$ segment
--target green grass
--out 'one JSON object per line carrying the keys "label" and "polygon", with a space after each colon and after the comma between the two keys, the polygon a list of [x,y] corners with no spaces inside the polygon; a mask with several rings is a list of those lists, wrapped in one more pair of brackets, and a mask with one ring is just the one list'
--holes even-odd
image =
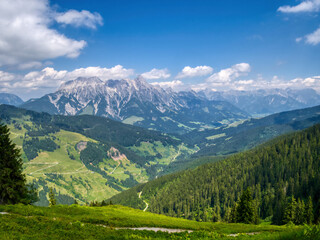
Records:
{"label": "green grass", "polygon": [[[41,150],[36,158],[29,161],[26,156],[23,150],[23,142],[25,137],[30,138],[27,133],[27,127],[35,131],[39,126],[31,121],[30,117],[24,117],[20,118],[13,118],[9,126],[12,140],[21,150],[22,157],[24,164],[24,173],[26,174],[28,182],[41,182],[38,191],[45,190],[47,193],[47,187],[51,187],[61,194],[67,195],[82,203],[93,201],[100,201],[111,197],[119,192],[119,188],[114,188],[110,185],[106,184],[109,180],[100,174],[89,170],[82,162],[80,158],[80,152],[75,146],[80,142],[91,142],[98,143],[98,141],[78,133],[60,129],[60,131],[44,136],[37,137],[41,139],[49,137],[60,147],[52,152]],[[156,141],[152,143],[143,141],[140,147],[133,146],[128,148],[133,150],[139,155],[147,158],[154,157],[149,164],[155,164],[159,163],[164,166],[170,163],[182,153],[186,155],[192,154],[195,150],[189,148],[184,145],[180,145],[179,148],[171,145],[164,146],[161,141]],[[147,182],[150,178],[145,167],[136,164],[129,159],[120,161],[122,164],[113,171],[116,166],[118,166],[118,162],[111,159],[106,158],[99,165],[100,169],[112,177],[119,181],[123,181],[127,179],[132,175],[135,181],[142,183]],[[118,184],[123,190],[127,190],[127,185],[123,185]],[[41,197],[41,205],[47,204],[42,201],[45,197],[42,193]]]}
{"label": "green grass", "polygon": [[226,136],[226,134],[224,133],[220,133],[222,134],[218,134],[211,136],[205,138],[208,140],[212,140],[222,137]]}
{"label": "green grass", "polygon": [[122,121],[123,123],[132,125],[137,122],[145,120],[143,119],[145,118],[134,116],[130,116],[130,117],[125,119],[125,120]]}
{"label": "green grass", "polygon": [[[17,205],[0,206],[0,212],[7,212],[10,214],[0,215],[0,239],[168,239],[230,239],[229,234],[240,234],[234,239],[295,239],[294,237],[308,235],[302,227],[294,227],[263,225],[229,224],[223,223],[204,223],[154,214],[126,207],[114,205],[103,207],[89,207],[74,205],[69,206],[61,205],[50,207],[42,207],[28,206]],[[157,227],[188,230],[187,229],[193,230],[192,233],[183,232],[179,233],[171,233],[123,229],[127,227]],[[318,232],[312,228],[308,233],[312,236],[317,236]],[[258,233],[255,235],[247,235],[247,233]]]}

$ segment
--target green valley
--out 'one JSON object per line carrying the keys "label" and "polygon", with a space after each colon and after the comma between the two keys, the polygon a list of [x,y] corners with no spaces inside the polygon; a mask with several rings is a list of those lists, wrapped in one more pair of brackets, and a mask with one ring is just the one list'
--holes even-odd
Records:
{"label": "green valley", "polygon": [[104,118],[99,118],[92,116],[81,116],[73,117],[53,116],[2,105],[0,111],[1,117],[10,129],[11,138],[21,150],[25,173],[28,181],[38,188],[40,199],[35,205],[48,206],[47,194],[51,186],[57,195],[58,202],[62,204],[71,204],[76,200],[81,203],[103,200],[112,196],[139,183],[146,182],[154,177],[167,165],[179,157],[186,157],[195,152],[196,148],[188,147],[179,140],[157,132],[153,132],[136,127],[123,124]]}

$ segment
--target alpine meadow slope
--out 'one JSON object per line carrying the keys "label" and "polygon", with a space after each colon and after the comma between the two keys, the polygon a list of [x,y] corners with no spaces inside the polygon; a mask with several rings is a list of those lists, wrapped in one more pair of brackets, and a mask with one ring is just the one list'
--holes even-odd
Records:
{"label": "alpine meadow slope", "polygon": [[179,140],[162,133],[148,130],[125,124],[102,117],[84,115],[80,116],[54,116],[44,113],[39,113],[6,105],[0,105],[0,118],[10,128],[11,138],[21,150],[24,167],[28,182],[33,183],[39,190],[40,201],[37,205],[48,205],[47,195],[50,187],[54,188],[59,204],[72,204],[75,199],[81,203],[100,201],[137,184],[154,178],[162,168],[179,157],[185,158],[197,150],[192,147],[188,146]]}

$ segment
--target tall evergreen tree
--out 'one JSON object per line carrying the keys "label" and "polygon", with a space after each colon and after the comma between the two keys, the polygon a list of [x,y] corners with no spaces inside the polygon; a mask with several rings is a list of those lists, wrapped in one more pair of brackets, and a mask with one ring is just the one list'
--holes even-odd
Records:
{"label": "tall evergreen tree", "polygon": [[29,192],[26,184],[26,180],[25,176],[22,171],[22,164],[23,164],[19,150],[16,146],[10,139],[10,135],[8,127],[0,123],[0,204],[9,204],[24,203],[26,204],[31,202],[28,195]]}
{"label": "tall evergreen tree", "polygon": [[300,225],[304,224],[306,221],[306,213],[305,211],[306,209],[304,201],[299,198],[298,199],[296,208],[295,221],[294,223]]}
{"label": "tall evergreen tree", "polygon": [[50,188],[49,193],[49,206],[53,206],[56,205],[56,200],[55,195],[53,191],[53,188]]}
{"label": "tall evergreen tree", "polygon": [[288,223],[290,222],[294,223],[296,218],[296,213],[297,203],[295,198],[293,197],[295,196],[291,196],[291,197],[287,202],[287,204],[284,213],[284,223]]}
{"label": "tall evergreen tree", "polygon": [[306,223],[308,224],[312,224],[314,219],[313,210],[313,205],[311,196],[309,196],[307,203],[305,207],[305,215]]}
{"label": "tall evergreen tree", "polygon": [[248,223],[253,223],[255,218],[255,213],[253,203],[252,195],[249,187],[248,189],[247,187],[246,191],[244,191],[240,198],[239,204],[236,211],[237,211],[237,222],[241,223],[245,223],[250,224]]}

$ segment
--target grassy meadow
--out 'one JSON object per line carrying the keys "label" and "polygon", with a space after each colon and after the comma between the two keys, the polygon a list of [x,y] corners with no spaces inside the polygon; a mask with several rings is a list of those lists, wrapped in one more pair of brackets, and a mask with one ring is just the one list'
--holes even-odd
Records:
{"label": "grassy meadow", "polygon": [[[159,215],[117,205],[111,205],[103,207],[91,207],[75,205],[68,206],[64,205],[59,205],[51,207],[44,207],[18,205],[14,205],[0,206],[0,212],[5,213],[0,215],[0,239],[235,239],[319,239],[320,227],[286,226],[275,226],[264,223],[259,225],[237,224],[199,222]],[[188,230],[193,232],[184,231],[176,233],[161,232],[156,232],[148,230],[133,230],[128,228],[153,227]]]}

